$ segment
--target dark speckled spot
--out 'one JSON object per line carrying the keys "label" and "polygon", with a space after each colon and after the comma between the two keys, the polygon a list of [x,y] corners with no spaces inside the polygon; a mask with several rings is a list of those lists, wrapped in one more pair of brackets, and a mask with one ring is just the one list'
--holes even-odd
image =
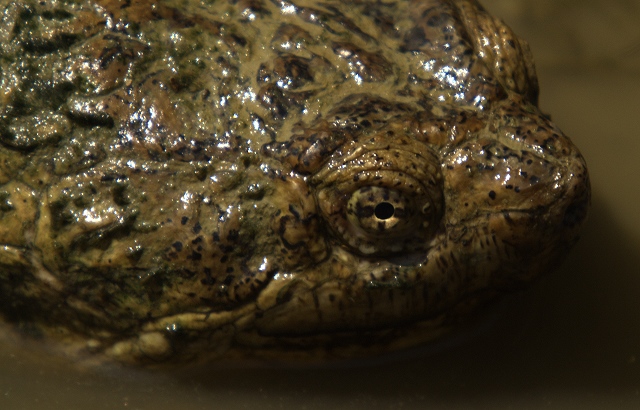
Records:
{"label": "dark speckled spot", "polygon": [[190,259],[194,261],[198,261],[202,259],[202,254],[195,251],[193,251],[189,258]]}

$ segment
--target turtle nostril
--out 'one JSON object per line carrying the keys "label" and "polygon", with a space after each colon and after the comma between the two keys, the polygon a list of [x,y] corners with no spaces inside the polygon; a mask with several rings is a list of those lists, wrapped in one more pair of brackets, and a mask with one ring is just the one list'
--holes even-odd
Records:
{"label": "turtle nostril", "polygon": [[591,191],[589,179],[585,169],[582,173],[575,173],[581,178],[574,178],[574,180],[568,191],[573,197],[564,212],[562,223],[566,227],[571,228],[578,227],[586,218],[590,204]]}
{"label": "turtle nostril", "polygon": [[589,204],[588,198],[580,198],[579,200],[575,201],[569,205],[565,211],[563,219],[563,225],[567,227],[572,227],[581,224],[586,217]]}

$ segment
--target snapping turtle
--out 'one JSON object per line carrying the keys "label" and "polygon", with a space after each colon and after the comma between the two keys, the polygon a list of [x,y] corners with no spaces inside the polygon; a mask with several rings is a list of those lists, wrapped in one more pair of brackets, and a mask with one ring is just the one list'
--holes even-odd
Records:
{"label": "snapping turtle", "polygon": [[263,352],[355,354],[408,346],[437,337],[474,306],[554,268],[575,242],[590,199],[586,164],[575,146],[537,107],[537,81],[528,46],[474,0],[326,1],[295,0],[39,1],[3,1],[0,74],[0,314],[5,325],[32,336],[55,339],[73,349],[136,364]]}

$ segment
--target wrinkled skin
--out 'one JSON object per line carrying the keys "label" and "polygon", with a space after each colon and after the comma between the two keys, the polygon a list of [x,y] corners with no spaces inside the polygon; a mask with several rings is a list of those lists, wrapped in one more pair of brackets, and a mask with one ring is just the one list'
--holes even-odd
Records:
{"label": "wrinkled skin", "polygon": [[528,46],[473,0],[279,2],[267,0],[82,1],[2,1],[0,128],[0,312],[6,325],[32,336],[55,339],[72,350],[133,363],[178,362],[224,355],[271,353],[344,355],[377,352],[417,344],[440,335],[474,306],[556,267],[576,240],[590,200],[586,164],[575,146],[537,107],[537,81]]}

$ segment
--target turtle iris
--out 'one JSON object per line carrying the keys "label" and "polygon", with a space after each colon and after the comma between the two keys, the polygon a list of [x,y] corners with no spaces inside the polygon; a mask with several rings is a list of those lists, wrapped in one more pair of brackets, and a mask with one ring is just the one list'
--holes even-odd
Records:
{"label": "turtle iris", "polygon": [[372,235],[396,236],[403,233],[407,230],[414,215],[414,204],[404,196],[402,192],[384,187],[368,186],[356,190],[351,196],[347,204],[347,217],[351,224],[358,227]]}

